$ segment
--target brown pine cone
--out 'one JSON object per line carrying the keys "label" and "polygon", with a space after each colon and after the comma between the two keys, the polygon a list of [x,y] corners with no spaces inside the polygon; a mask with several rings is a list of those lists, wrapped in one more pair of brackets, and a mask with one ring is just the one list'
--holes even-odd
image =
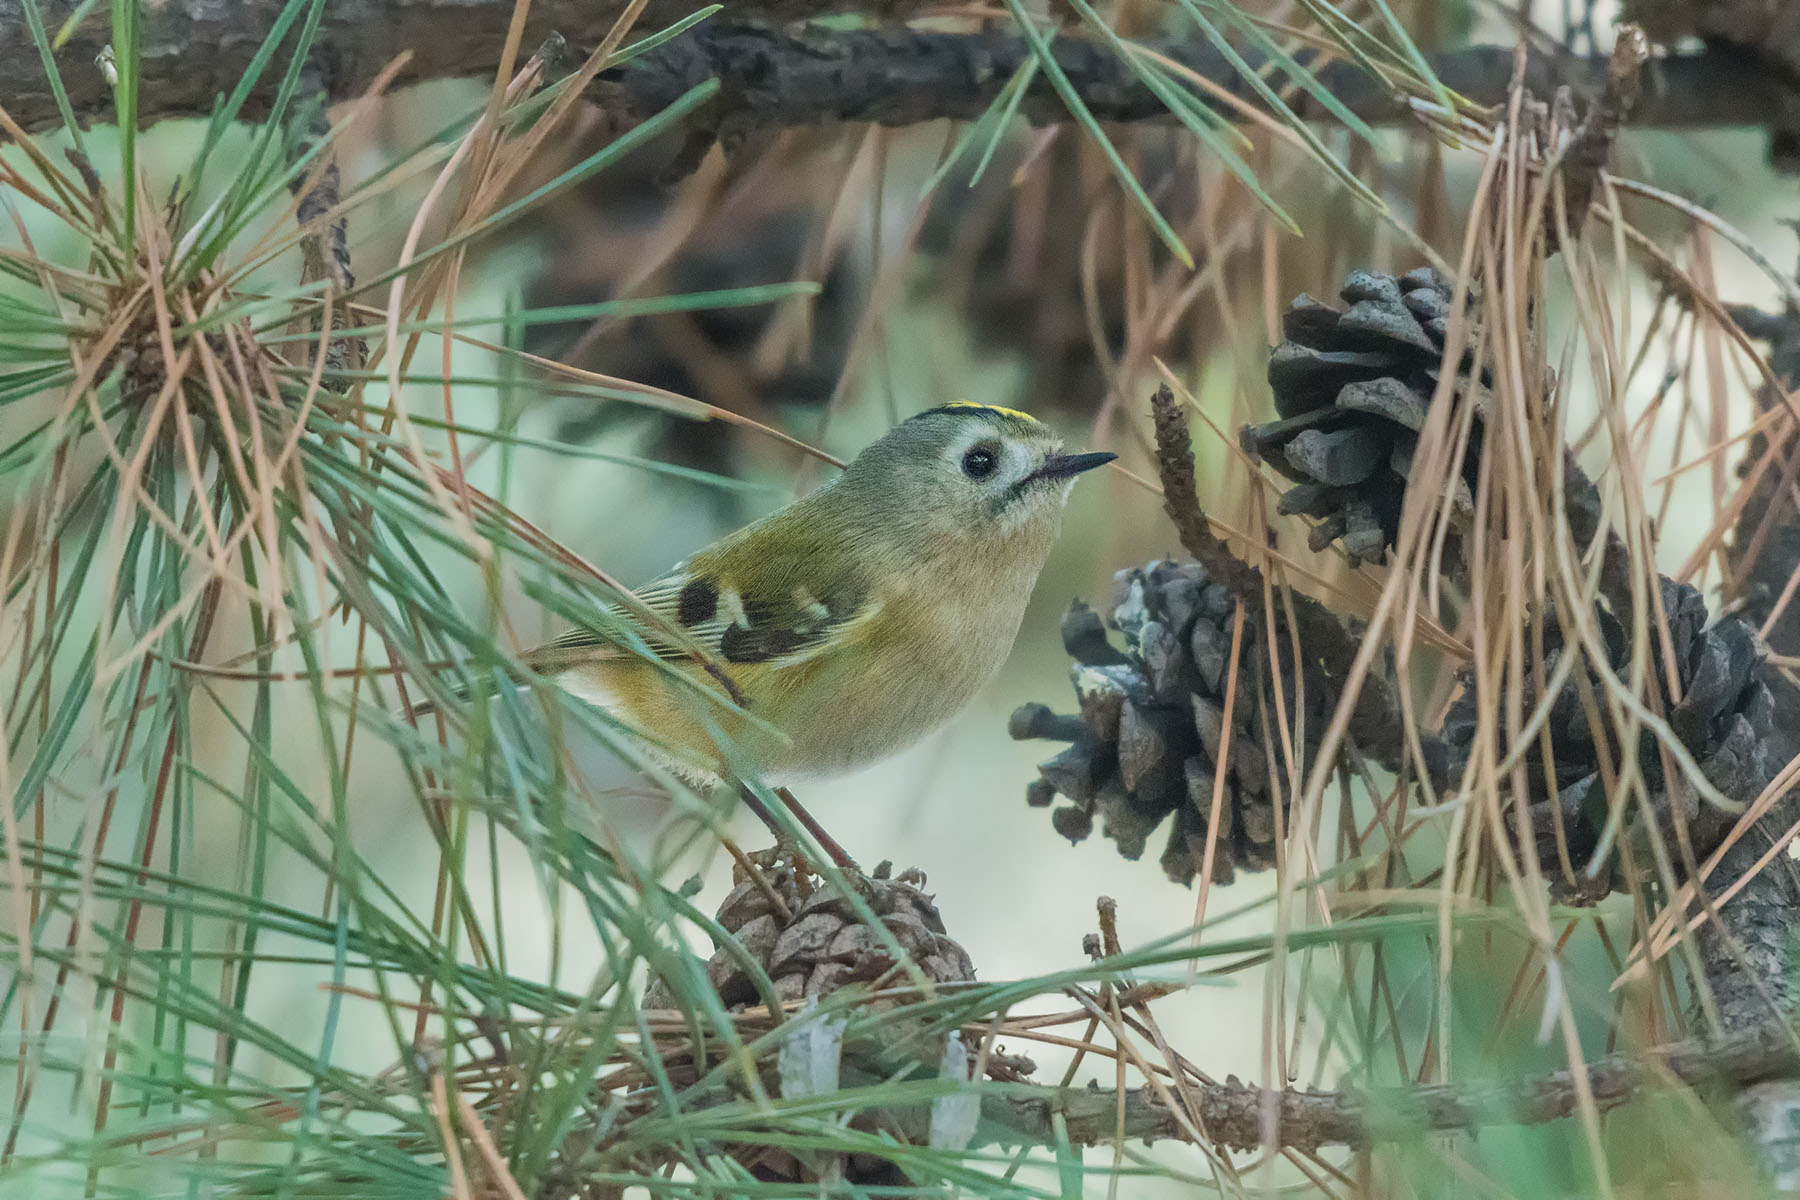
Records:
{"label": "brown pine cone", "polygon": [[[877,933],[861,921],[843,893],[785,853],[771,851],[750,857],[760,878],[750,878],[741,864],[734,872],[734,886],[716,911],[717,922],[735,939],[736,947],[721,946],[707,961],[705,974],[728,1010],[751,1008],[765,1003],[735,949],[739,947],[772,979],[779,1001],[789,1003],[819,999],[852,983],[879,984],[886,976],[903,985],[907,979]],[[772,1063],[768,1083],[793,1100],[824,1094],[834,1087],[865,1087],[896,1076],[923,1077],[963,1048],[925,1024],[896,1014],[884,1017],[879,1038],[842,1043],[843,1021],[815,1042],[804,1036],[805,1012],[785,1016],[798,1042],[783,1041],[779,1067]],[[976,972],[965,950],[949,936],[919,872],[911,869],[891,878],[891,864],[884,862],[869,877],[852,876],[848,881],[918,968],[935,983],[972,981]],[[731,1154],[759,1181],[804,1184],[813,1189],[828,1178],[859,1186],[901,1187],[911,1182],[899,1163],[877,1154],[799,1155],[771,1146],[732,1147]],[[679,1008],[660,979],[650,987],[644,1002],[647,1009]],[[860,1010],[887,1013],[903,1001],[883,996],[867,1001]],[[1030,1060],[1001,1055],[1023,1071],[1031,1070]],[[799,1072],[790,1078],[790,1049]],[[809,1077],[820,1068],[828,1078],[824,1081]]]}
{"label": "brown pine cone", "polygon": [[[763,885],[735,869],[734,887],[717,910],[717,920],[770,977],[782,1002],[822,997],[852,982],[874,982],[897,966],[877,934],[860,920],[848,901],[835,887],[809,872],[796,872],[791,859],[784,858],[763,869]],[[891,864],[883,863],[865,880],[864,900],[927,977],[936,982],[964,982],[974,979],[974,966],[964,949],[949,936],[931,897],[922,891],[924,875],[912,869],[890,879]],[[738,957],[721,947],[707,960],[707,976],[728,1009],[763,1003]],[[647,1007],[673,1007],[660,982],[646,999]]]}

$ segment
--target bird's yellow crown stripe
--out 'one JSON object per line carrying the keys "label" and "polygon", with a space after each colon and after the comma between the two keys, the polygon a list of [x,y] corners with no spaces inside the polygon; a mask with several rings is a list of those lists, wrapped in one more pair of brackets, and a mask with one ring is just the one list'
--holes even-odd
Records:
{"label": "bird's yellow crown stripe", "polygon": [[1041,423],[1031,414],[1015,409],[1001,406],[984,404],[972,401],[963,400],[950,402],[942,407],[950,409],[976,409],[992,412],[1033,424]]}

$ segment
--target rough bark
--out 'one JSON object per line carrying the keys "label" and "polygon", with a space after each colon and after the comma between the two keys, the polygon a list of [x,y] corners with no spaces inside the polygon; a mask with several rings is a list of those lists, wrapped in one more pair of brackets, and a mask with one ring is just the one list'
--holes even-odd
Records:
{"label": "rough bark", "polygon": [[[1707,923],[1699,933],[1700,959],[1724,1028],[1734,1037],[1760,1030],[1786,1034],[1794,1008],[1792,938],[1800,897],[1792,862],[1783,854],[1747,883],[1737,895],[1718,909],[1718,925]],[[1800,1081],[1785,1077],[1746,1082],[1735,1098],[1735,1108],[1771,1187],[1781,1196],[1800,1192]],[[1775,830],[1792,819],[1794,806],[1791,800],[1780,805],[1727,852],[1707,885],[1715,894],[1750,870],[1769,844]]]}
{"label": "rough bark", "polygon": [[[1795,1005],[1793,948],[1794,924],[1800,913],[1800,884],[1791,858],[1781,854],[1719,910],[1718,924],[1707,923],[1698,934],[1701,965],[1726,1031],[1792,1020]],[[1769,647],[1782,655],[1800,654],[1800,604],[1790,603],[1775,613],[1790,576],[1800,568],[1800,513],[1793,502],[1795,470],[1800,467],[1800,446],[1786,426],[1776,426],[1777,454],[1757,478],[1740,515],[1727,553],[1731,568],[1726,591],[1742,600],[1747,618],[1766,629]],[[1784,1078],[1747,1087],[1737,1101],[1738,1112],[1772,1187],[1781,1195],[1800,1191],[1800,1083]],[[1785,386],[1800,382],[1800,312],[1766,313],[1747,307],[1733,307],[1731,316],[1747,335],[1768,342],[1770,367]],[[1789,827],[1800,805],[1791,793],[1732,847],[1707,883],[1715,896],[1753,867],[1775,836]],[[1783,672],[1768,670],[1764,675],[1775,701],[1771,761],[1784,762],[1800,751],[1800,692]],[[1770,447],[1760,433],[1752,441],[1743,469],[1750,470]],[[1779,408],[1785,401],[1766,386],[1756,396],[1763,411]]]}
{"label": "rough bark", "polygon": [[[716,76],[724,85],[708,117],[723,131],[855,121],[900,125],[939,119],[968,119],[983,113],[1031,50],[1001,25],[980,33],[934,32],[897,27],[842,31],[791,23],[845,5],[824,0],[733,0],[729,21],[714,19],[598,82],[594,96],[622,121],[642,120],[698,80]],[[399,83],[493,74],[513,8],[509,0],[333,0],[325,9],[313,53],[328,100],[358,96],[392,58],[411,53]],[[145,9],[140,107],[142,122],[205,114],[242,79],[284,0],[190,0]],[[1717,49],[1656,62],[1631,120],[1638,125],[1691,128],[1746,124],[1800,130],[1800,88],[1787,73],[1735,52]],[[1066,34],[1053,50],[1085,104],[1102,120],[1166,120],[1165,108],[1109,48]],[[0,103],[27,133],[57,125],[57,109],[18,0],[0,0]],[[113,99],[94,60],[110,37],[104,13],[90,17],[54,57],[74,111],[83,120],[109,121]],[[527,52],[555,31],[578,50],[598,42],[625,7],[624,0],[536,0],[526,34]],[[1437,58],[1433,66],[1448,87],[1480,103],[1501,103],[1514,68],[1511,47],[1474,47]],[[1408,119],[1405,105],[1353,65],[1335,62],[1320,69],[1322,79],[1354,113],[1379,124]],[[1526,83],[1537,95],[1550,95],[1560,83],[1594,96],[1607,79],[1607,59],[1531,57]],[[1211,48],[1193,42],[1155,45],[1242,98],[1249,91]],[[1064,120],[1067,110],[1041,71],[1024,97],[1021,114],[1037,124]],[[651,32],[693,9],[688,0],[651,0],[637,28]],[[271,70],[252,88],[243,115],[251,121],[266,113],[281,79]],[[877,18],[904,16],[920,4],[878,0],[854,7]],[[44,5],[53,30],[72,8],[72,0]],[[1317,105],[1300,98],[1299,111],[1317,118]],[[760,16],[783,24],[746,24]]]}
{"label": "rough bark", "polygon": [[[1719,910],[1720,926],[1704,925],[1699,936],[1700,956],[1725,1029],[1734,1033],[1765,1026],[1792,1013],[1794,996],[1790,942],[1800,893],[1796,888],[1791,860],[1780,855]],[[1707,885],[1716,894],[1748,872],[1769,846],[1777,822],[1764,819],[1726,853]],[[1790,818],[1790,806],[1779,805],[1774,815]]]}
{"label": "rough bark", "polygon": [[[412,55],[400,83],[494,73],[514,10],[513,0],[330,0],[324,6],[313,51],[330,101],[358,96],[390,61],[404,52]],[[168,117],[204,115],[239,83],[288,0],[182,0],[178,3],[143,4],[141,115],[145,124]],[[28,29],[23,0],[0,0],[0,103],[28,133],[55,126],[59,118],[38,52]],[[72,107],[79,116],[101,122],[111,118],[113,100],[95,60],[111,39],[107,9],[101,5],[54,56]],[[554,31],[579,51],[597,44],[629,6],[628,0],[533,0],[521,52],[528,54]],[[732,16],[798,20],[849,8],[880,18],[902,17],[923,6],[915,0],[731,0]],[[645,34],[666,26],[700,8],[699,0],[650,0],[636,27]],[[281,82],[280,57],[250,93],[243,115],[252,121],[265,114]],[[76,8],[78,0],[40,0],[44,21],[52,35]]]}
{"label": "rough bark", "polygon": [[[621,111],[641,120],[705,77],[721,78],[732,119],[751,125],[779,126],[862,120],[896,126],[937,119],[973,119],[985,111],[1032,50],[1002,27],[972,34],[926,32],[900,28],[852,31],[722,24],[702,27],[633,63],[603,85],[602,95]],[[1730,50],[1715,50],[1657,62],[1629,119],[1639,125],[1686,128],[1741,124],[1800,128],[1800,89],[1793,79]],[[1109,48],[1077,36],[1065,35],[1052,44],[1055,56],[1089,109],[1103,122],[1167,120],[1167,108]],[[1441,55],[1431,65],[1445,86],[1479,104],[1504,103],[1516,64],[1511,47],[1477,46]],[[1406,120],[1408,104],[1350,62],[1336,61],[1317,68],[1319,79],[1350,111],[1373,124]],[[1604,93],[1611,65],[1608,57],[1556,58],[1534,52],[1529,59],[1524,82],[1535,95],[1549,96],[1562,84],[1590,98]],[[1178,41],[1154,43],[1152,49],[1191,68],[1237,98],[1259,107],[1249,86],[1210,45]],[[1020,114],[1037,125],[1066,120],[1067,108],[1043,72],[1036,74],[1021,103]],[[1322,106],[1300,94],[1290,102],[1308,119],[1324,118]],[[1263,56],[1246,47],[1242,56],[1255,68],[1264,65]]]}
{"label": "rough bark", "polygon": [[[1572,1116],[1579,1104],[1575,1073],[1565,1070],[1515,1080],[1370,1091],[1270,1092],[1232,1080],[1188,1086],[1208,1143],[1241,1150],[1264,1145],[1266,1112],[1277,1110],[1276,1139],[1279,1145],[1307,1151],[1330,1145],[1365,1146],[1422,1130],[1469,1131],[1495,1124],[1537,1124]],[[1050,1088],[1027,1085],[989,1086],[985,1091],[977,1143],[1057,1144],[1056,1117],[1061,1117],[1069,1143],[1084,1146],[1112,1143],[1122,1127],[1125,1139],[1188,1139],[1181,1116],[1153,1089]],[[1742,1090],[1793,1077],[1800,1069],[1792,1033],[1766,1024],[1717,1042],[1687,1042],[1636,1055],[1618,1054],[1588,1064],[1583,1072],[1599,1109],[1608,1111],[1654,1088],[1673,1086]],[[916,1140],[928,1135],[929,1112],[922,1106],[881,1110],[877,1124]]]}

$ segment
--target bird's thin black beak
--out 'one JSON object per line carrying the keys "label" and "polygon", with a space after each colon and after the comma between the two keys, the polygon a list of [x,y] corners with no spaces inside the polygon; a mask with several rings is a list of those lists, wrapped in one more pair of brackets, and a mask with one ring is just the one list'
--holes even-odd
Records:
{"label": "bird's thin black beak", "polygon": [[1117,456],[1110,452],[1091,452],[1070,455],[1060,454],[1050,454],[1033,474],[1033,479],[1048,479],[1055,480],[1069,478],[1101,466],[1114,460]]}

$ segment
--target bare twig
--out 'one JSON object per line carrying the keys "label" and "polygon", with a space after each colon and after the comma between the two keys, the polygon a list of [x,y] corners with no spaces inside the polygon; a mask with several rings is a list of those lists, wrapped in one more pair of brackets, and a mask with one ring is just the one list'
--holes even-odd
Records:
{"label": "bare twig", "polygon": [[[1167,385],[1162,384],[1151,401],[1164,506],[1185,549],[1203,565],[1211,577],[1257,607],[1262,604],[1263,578],[1260,570],[1239,558],[1213,533],[1198,496],[1186,414]],[[1370,673],[1358,692],[1347,730],[1360,749],[1391,770],[1399,771],[1407,764],[1406,727],[1399,700],[1388,681]],[[1349,676],[1359,648],[1355,638],[1329,609],[1310,597],[1294,593],[1291,607],[1302,643],[1331,680],[1342,681]],[[1426,771],[1435,787],[1447,785],[1450,758],[1448,747],[1436,735],[1421,731]]]}
{"label": "bare twig", "polygon": [[[316,59],[308,61],[301,74],[303,90],[292,119],[296,137],[295,156],[318,150],[318,157],[308,171],[295,177],[290,186],[296,197],[295,221],[302,231],[302,285],[327,280],[326,311],[355,288],[348,242],[348,216],[340,210],[340,172],[334,147],[326,144],[331,136],[323,74]],[[325,349],[325,366],[334,373],[359,370],[367,359],[366,341],[358,336],[330,338]],[[322,311],[313,323],[314,333],[323,333],[326,319]]]}
{"label": "bare twig", "polygon": [[1607,162],[1619,131],[1641,96],[1641,72],[1649,56],[1649,43],[1642,29],[1633,23],[1621,27],[1609,65],[1605,87],[1575,132],[1565,160],[1566,201],[1570,229],[1578,230],[1589,208],[1600,174]]}

